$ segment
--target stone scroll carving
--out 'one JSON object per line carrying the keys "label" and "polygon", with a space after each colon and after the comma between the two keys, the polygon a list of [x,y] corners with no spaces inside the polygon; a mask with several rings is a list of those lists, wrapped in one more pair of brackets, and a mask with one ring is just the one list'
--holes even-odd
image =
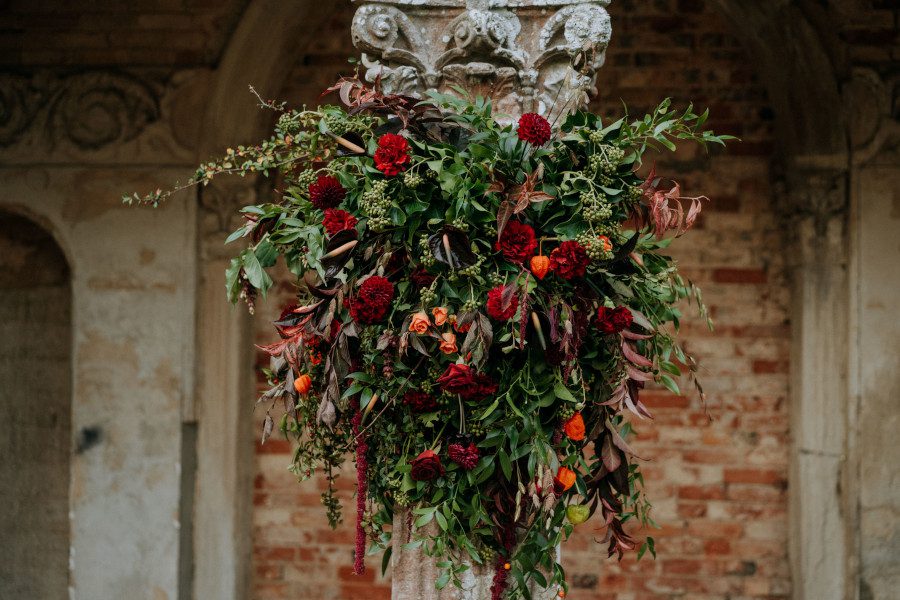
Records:
{"label": "stone scroll carving", "polygon": [[111,144],[126,142],[134,138],[147,126],[160,118],[160,91],[146,82],[126,74],[102,71],[92,71],[65,75],[59,75],[45,72],[29,76],[6,73],[0,74],[0,148],[11,146],[30,139],[52,148],[58,145],[68,145],[83,151],[96,150]]}
{"label": "stone scroll carving", "polygon": [[449,91],[455,86],[493,99],[500,111],[512,115],[534,112],[555,116],[583,106],[594,92],[596,71],[603,65],[611,33],[610,18],[606,10],[610,0],[365,0],[360,2],[352,24],[353,43],[362,53],[368,81],[378,78],[387,92],[421,95],[428,90]]}

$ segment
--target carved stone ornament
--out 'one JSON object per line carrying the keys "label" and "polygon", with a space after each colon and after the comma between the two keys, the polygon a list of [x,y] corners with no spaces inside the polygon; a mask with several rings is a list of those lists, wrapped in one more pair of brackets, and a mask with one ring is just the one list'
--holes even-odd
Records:
{"label": "carved stone ornament", "polygon": [[596,72],[603,65],[612,30],[607,8],[611,0],[362,0],[352,23],[352,41],[361,52],[367,80],[374,81],[378,76],[385,91],[420,96],[428,90],[451,91],[456,87],[493,99],[499,112],[514,116],[529,111],[555,117],[583,106],[596,91],[594,87]]}
{"label": "carved stone ornament", "polygon": [[146,82],[126,74],[101,71],[93,71],[66,75],[39,73],[29,77],[7,73],[0,74],[0,148],[11,146],[32,137],[51,148],[60,145],[70,145],[80,150],[96,150],[111,144],[125,142],[134,138],[147,126],[160,118],[159,91]]}

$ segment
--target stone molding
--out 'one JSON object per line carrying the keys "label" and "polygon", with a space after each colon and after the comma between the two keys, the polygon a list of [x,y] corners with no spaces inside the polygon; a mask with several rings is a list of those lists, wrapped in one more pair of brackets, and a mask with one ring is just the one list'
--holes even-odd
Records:
{"label": "stone molding", "polygon": [[585,105],[595,92],[596,71],[604,64],[606,50],[612,34],[611,21],[606,9],[611,0],[370,0],[361,2],[353,20],[351,32],[354,45],[362,52],[367,81],[379,79],[385,91],[419,96],[430,90],[453,91],[453,86],[494,99],[499,112],[511,115],[534,111],[553,117]]}
{"label": "stone molding", "polygon": [[0,159],[7,164],[51,163],[95,165],[99,163],[158,163],[161,155],[169,156],[168,165],[196,163],[193,148],[197,127],[192,124],[197,107],[202,106],[208,72],[202,69],[163,74],[153,72],[139,73],[111,70],[95,70],[76,72],[42,70],[30,73],[0,72]]}

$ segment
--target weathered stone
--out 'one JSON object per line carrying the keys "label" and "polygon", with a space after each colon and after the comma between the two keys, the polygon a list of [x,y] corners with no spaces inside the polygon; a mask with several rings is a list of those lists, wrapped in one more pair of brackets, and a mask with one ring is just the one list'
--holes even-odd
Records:
{"label": "weathered stone", "polygon": [[597,70],[603,65],[612,30],[606,7],[609,0],[388,0],[362,2],[353,20],[352,32],[354,44],[363,52],[363,62],[368,68],[366,75],[370,82],[379,79],[385,91],[421,96],[430,91],[458,93],[454,88],[494,99],[499,112],[514,116],[528,111],[556,116],[586,105],[593,88]]}

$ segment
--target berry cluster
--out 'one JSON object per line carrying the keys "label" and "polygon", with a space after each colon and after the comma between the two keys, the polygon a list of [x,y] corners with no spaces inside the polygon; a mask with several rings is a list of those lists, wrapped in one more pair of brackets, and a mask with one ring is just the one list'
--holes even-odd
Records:
{"label": "berry cluster", "polygon": [[375,232],[382,232],[392,224],[388,215],[388,211],[392,204],[391,200],[386,195],[388,184],[387,180],[377,180],[372,183],[372,188],[363,193],[360,200],[359,205],[360,210],[369,217],[368,225],[371,230]]}
{"label": "berry cluster", "polygon": [[586,191],[581,193],[580,198],[583,208],[583,214],[586,221],[594,224],[598,224],[608,220],[612,215],[612,207],[610,203],[606,198],[591,191]]}
{"label": "berry cluster", "polygon": [[592,232],[586,232],[576,237],[576,241],[584,247],[587,255],[591,260],[591,262],[598,262],[611,259],[613,255],[611,243],[607,237],[598,235]]}
{"label": "berry cluster", "polygon": [[404,173],[403,178],[403,184],[410,189],[414,189],[423,183],[424,180],[422,176],[417,173],[413,171],[409,170]]}

